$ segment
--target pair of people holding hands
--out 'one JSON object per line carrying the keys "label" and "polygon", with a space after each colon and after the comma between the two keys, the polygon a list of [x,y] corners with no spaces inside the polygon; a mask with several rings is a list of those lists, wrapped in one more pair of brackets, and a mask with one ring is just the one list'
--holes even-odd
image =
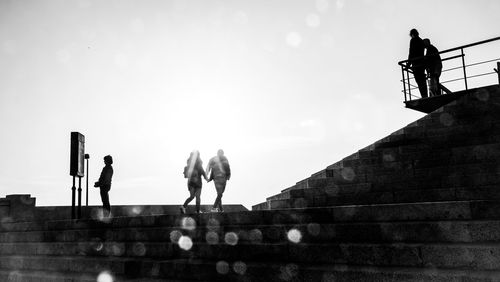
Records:
{"label": "pair of people holding hands", "polygon": [[185,214],[187,206],[195,197],[196,199],[196,212],[200,214],[200,207],[202,183],[201,176],[208,182],[214,180],[215,187],[217,192],[217,196],[213,206],[212,211],[219,212],[223,212],[223,208],[221,200],[226,186],[226,182],[231,178],[231,173],[229,163],[227,159],[224,155],[224,151],[220,149],[215,157],[211,158],[207,166],[206,171],[203,169],[202,162],[199,151],[193,151],[187,160],[187,164],[184,169],[184,177],[188,179],[187,185],[190,195],[180,208],[181,214]]}

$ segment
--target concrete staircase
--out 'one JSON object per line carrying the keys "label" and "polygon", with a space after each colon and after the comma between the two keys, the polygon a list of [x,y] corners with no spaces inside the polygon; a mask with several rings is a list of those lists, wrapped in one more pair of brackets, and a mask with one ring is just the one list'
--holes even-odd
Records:
{"label": "concrete staircase", "polygon": [[259,204],[250,211],[188,215],[142,215],[78,221],[66,220],[0,221],[0,281],[267,281],[500,281],[500,158],[500,90],[498,85],[470,91],[459,100],[442,108],[347,158],[334,164]]}

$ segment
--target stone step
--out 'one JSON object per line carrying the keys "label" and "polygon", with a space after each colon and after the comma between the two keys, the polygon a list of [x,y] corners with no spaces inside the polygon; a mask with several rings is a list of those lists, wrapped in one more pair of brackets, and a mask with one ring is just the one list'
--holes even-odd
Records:
{"label": "stone step", "polygon": [[[279,262],[285,257],[288,263],[324,263],[333,264],[340,263],[356,265],[367,264],[377,266],[400,266],[450,268],[468,268],[478,270],[494,270],[500,268],[500,243],[492,244],[419,244],[397,243],[386,244],[346,243],[312,244],[294,243],[256,244],[235,243],[235,245],[198,243],[187,246],[188,250],[180,249],[181,244],[167,243],[132,243],[128,244],[117,242],[107,243],[97,249],[95,243],[82,243],[46,244],[40,248],[29,245],[11,244],[12,248],[1,249],[0,257],[8,264],[11,256],[15,254],[14,261],[21,257],[38,257],[42,260],[56,256],[62,258],[71,257],[75,260],[92,257],[115,257],[135,259],[145,258],[168,259],[186,258],[208,260],[258,261]],[[61,268],[52,270],[70,271],[70,269]]]}
{"label": "stone step", "polygon": [[[415,189],[415,182],[411,186],[406,183],[401,182],[394,184],[388,184],[382,187],[375,186],[349,191],[345,191],[335,188],[300,189],[288,191],[273,199],[267,201],[269,206],[275,209],[321,207],[351,205],[384,204],[407,203],[430,202],[456,201],[475,200],[487,200],[500,199],[500,191],[496,185],[484,185],[468,187],[442,188],[432,189],[428,187]],[[440,182],[434,185],[441,188]],[[424,185],[433,185],[431,183]]]}
{"label": "stone step", "polygon": [[[61,221],[47,222],[42,230],[62,231],[80,229],[115,229],[136,227],[140,228],[163,227],[178,227],[195,222],[197,226],[206,226],[216,222],[220,225],[253,225],[257,222],[263,225],[281,224],[324,223],[351,221],[355,222],[366,221],[423,220],[464,219],[481,219],[498,218],[500,214],[500,202],[494,201],[459,201],[372,205],[358,205],[323,208],[316,208],[249,212],[227,213],[215,213],[187,216],[175,216],[171,215],[159,216],[129,217],[112,218],[108,223],[95,220]],[[25,231],[10,228],[1,232]]]}
{"label": "stone step", "polygon": [[21,271],[17,270],[12,271],[10,270],[0,270],[0,281],[13,282],[70,282],[99,282],[103,281],[124,282],[179,282],[200,281],[198,280],[186,280],[172,279],[164,280],[166,279],[143,278],[134,278],[128,279],[123,277],[112,275],[106,272],[98,274],[78,273],[73,273],[69,272],[65,273],[57,271],[33,271],[25,270]]}
{"label": "stone step", "polygon": [[2,264],[23,263],[20,269],[24,270],[32,265],[36,268],[44,268],[52,269],[54,265],[63,266],[70,266],[63,268],[77,272],[84,270],[98,274],[104,270],[114,274],[123,275],[114,271],[121,271],[126,269],[124,276],[130,279],[134,277],[164,279],[183,279],[218,281],[404,281],[497,281],[500,276],[500,271],[482,271],[457,268],[453,269],[440,269],[433,266],[425,267],[403,267],[361,266],[344,264],[298,263],[275,263],[246,261],[216,260],[212,261],[192,259],[159,260],[138,260],[113,258],[114,262],[110,264],[108,259],[87,259],[70,257],[64,258],[57,258],[19,257],[14,259],[2,257]]}
{"label": "stone step", "polygon": [[500,221],[496,220],[464,221],[449,220],[451,221],[407,222],[397,222],[356,223],[331,223],[283,224],[236,226],[201,226],[193,230],[187,230],[180,227],[128,228],[109,230],[70,230],[62,232],[56,231],[13,232],[4,234],[0,238],[0,245],[14,251],[17,245],[27,244],[31,248],[38,247],[43,253],[45,244],[52,244],[79,243],[92,244],[98,247],[102,248],[106,242],[138,243],[155,242],[169,242],[180,236],[189,236],[193,242],[204,242],[221,243],[236,238],[241,243],[270,243],[287,242],[289,232],[299,232],[303,243],[352,242],[381,243],[386,242],[408,242],[412,243],[435,242],[488,243],[500,241]]}

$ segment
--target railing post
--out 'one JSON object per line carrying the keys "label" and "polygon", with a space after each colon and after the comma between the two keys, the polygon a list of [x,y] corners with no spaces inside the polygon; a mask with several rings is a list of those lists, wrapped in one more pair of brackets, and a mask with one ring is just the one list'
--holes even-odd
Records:
{"label": "railing post", "polygon": [[497,67],[498,68],[494,69],[498,76],[498,81],[500,86],[500,62],[497,62]]}
{"label": "railing post", "polygon": [[402,75],[402,79],[403,87],[405,102],[407,102],[406,86],[405,83],[404,67],[403,64],[402,66],[401,64]]}
{"label": "railing post", "polygon": [[463,50],[463,48],[461,48],[462,62],[463,66],[464,80],[465,85],[465,89],[468,90],[467,78],[466,73],[465,56]]}
{"label": "railing post", "polygon": [[406,69],[407,78],[408,88],[408,96],[410,101],[412,100],[411,93],[410,75],[408,69]]}

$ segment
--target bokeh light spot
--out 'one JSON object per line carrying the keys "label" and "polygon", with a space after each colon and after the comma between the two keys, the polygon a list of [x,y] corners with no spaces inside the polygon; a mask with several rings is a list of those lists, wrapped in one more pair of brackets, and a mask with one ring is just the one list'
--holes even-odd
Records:
{"label": "bokeh light spot", "polygon": [[182,233],[180,231],[176,230],[175,230],[171,232],[170,233],[170,239],[172,243],[178,243],[179,239],[182,237]]}
{"label": "bokeh light spot", "polygon": [[143,208],[139,206],[133,206],[130,210],[130,215],[132,216],[136,216],[142,213]]}
{"label": "bokeh light spot", "polygon": [[181,236],[179,239],[178,244],[180,248],[187,251],[191,249],[193,245],[193,243],[190,237],[186,236]]}
{"label": "bokeh light spot", "polygon": [[302,236],[301,232],[297,229],[296,230],[295,228],[288,231],[287,236],[288,240],[294,243],[299,243],[301,241],[302,237]]}
{"label": "bokeh light spot", "polygon": [[294,280],[294,277],[297,276],[298,272],[298,266],[294,264],[288,264],[285,266],[280,267],[280,278],[285,281],[289,281]]}
{"label": "bokeh light spot", "polygon": [[212,231],[216,231],[220,228],[220,224],[218,220],[214,218],[210,218],[208,221],[207,226],[208,230]]}
{"label": "bokeh light spot", "polygon": [[315,223],[311,223],[307,225],[307,229],[309,234],[314,236],[318,236],[320,233],[321,229],[320,224]]}
{"label": "bokeh light spot", "polygon": [[244,262],[240,261],[238,261],[233,264],[233,268],[234,272],[238,274],[243,275],[245,274],[247,270],[247,266]]}
{"label": "bokeh light spot", "polygon": [[235,245],[238,243],[238,239],[239,239],[237,234],[233,232],[229,232],[225,234],[225,240],[226,244],[234,246]]}
{"label": "bokeh light spot", "polygon": [[111,273],[107,271],[102,271],[97,277],[97,282],[113,282],[114,280],[114,279]]}
{"label": "bokeh light spot", "polygon": [[219,237],[217,233],[212,231],[208,231],[210,232],[207,232],[205,237],[208,244],[212,244],[210,245],[217,244],[219,241]]}
{"label": "bokeh light spot", "polygon": [[442,113],[440,116],[440,120],[441,124],[445,125],[446,126],[450,126],[454,123],[454,119],[452,115],[448,113]]}
{"label": "bokeh light spot", "polygon": [[192,231],[192,230],[196,229],[196,222],[193,218],[189,217],[184,217],[182,220],[181,226],[183,229]]}
{"label": "bokeh light spot", "polygon": [[146,248],[144,244],[140,242],[135,242],[133,246],[133,251],[134,255],[139,256],[144,256],[146,253]]}
{"label": "bokeh light spot", "polygon": [[250,231],[248,235],[251,242],[254,243],[261,243],[263,238],[263,236],[262,232],[258,229],[254,229]]}
{"label": "bokeh light spot", "polygon": [[342,169],[341,174],[344,179],[348,181],[350,181],[354,180],[355,176],[355,173],[353,169],[349,167],[346,167]]}
{"label": "bokeh light spot", "polygon": [[229,264],[225,261],[220,261],[216,263],[216,269],[219,274],[227,274],[229,271]]}

